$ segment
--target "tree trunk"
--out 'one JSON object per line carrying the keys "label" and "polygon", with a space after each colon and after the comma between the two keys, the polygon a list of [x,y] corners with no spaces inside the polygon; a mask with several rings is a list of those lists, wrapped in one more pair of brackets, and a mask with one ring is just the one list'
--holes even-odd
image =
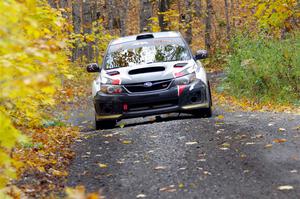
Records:
{"label": "tree trunk", "polygon": [[92,6],[91,10],[92,8],[92,20],[93,22],[97,20],[98,20],[98,14],[100,15],[100,13],[98,13],[98,6],[98,2],[99,1],[95,0],[92,2],[91,8]]}
{"label": "tree trunk", "polygon": [[212,27],[211,29],[212,12],[212,1],[210,0],[206,0],[206,10],[205,27],[205,44],[206,48],[210,53],[211,49],[211,31]]}
{"label": "tree trunk", "polygon": [[[74,0],[72,3],[72,14],[74,33],[76,34],[80,34],[81,32],[81,0]],[[78,60],[77,59],[80,55],[81,54],[80,49],[78,46],[78,41],[73,48],[72,57],[72,61]]]}
{"label": "tree trunk", "polygon": [[185,17],[185,29],[186,27],[185,35],[185,39],[189,45],[190,44],[192,43],[192,0],[185,0],[185,12],[186,10]]}
{"label": "tree trunk", "polygon": [[229,15],[228,0],[224,0],[225,6],[225,11],[226,23],[226,27],[227,41],[229,41],[231,37],[230,32],[231,27],[230,26]]}
{"label": "tree trunk", "polygon": [[148,26],[149,21],[148,21],[152,16],[152,5],[151,0],[140,0],[140,32],[149,31],[151,31],[151,29],[149,25]]}
{"label": "tree trunk", "polygon": [[201,0],[195,0],[195,14],[197,17],[201,17],[202,11],[201,12],[202,6]]}
{"label": "tree trunk", "polygon": [[115,0],[106,0],[106,5],[108,6],[106,6],[108,13],[107,12],[108,17],[107,15],[108,19],[108,28],[109,30],[113,30],[114,28],[114,24],[116,16],[117,11],[118,12],[115,7],[114,4],[115,6]]}
{"label": "tree trunk", "polygon": [[169,9],[170,3],[170,1],[168,0],[159,0],[158,3],[159,15],[158,13],[159,24],[161,31],[165,31],[168,30],[168,24],[164,19],[164,12],[165,12]]}
{"label": "tree trunk", "polygon": [[128,13],[129,8],[130,0],[122,0],[121,4],[120,19],[120,34],[121,36],[125,36],[126,34],[126,24]]}
{"label": "tree trunk", "polygon": [[[82,10],[83,28],[83,33],[86,34],[91,34],[92,32],[92,13],[91,4],[91,0],[85,0],[83,1]],[[91,61],[93,57],[92,44],[91,42],[87,42],[86,40],[87,45],[84,49],[84,53],[86,57],[89,62]]]}

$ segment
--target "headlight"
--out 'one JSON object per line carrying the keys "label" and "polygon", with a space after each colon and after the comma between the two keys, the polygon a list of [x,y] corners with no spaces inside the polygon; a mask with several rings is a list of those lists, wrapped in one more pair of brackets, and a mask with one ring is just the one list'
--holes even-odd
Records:
{"label": "headlight", "polygon": [[174,83],[177,85],[187,85],[191,83],[197,79],[196,76],[196,74],[194,73],[192,73],[190,74],[176,78],[175,79]]}
{"label": "headlight", "polygon": [[119,94],[123,92],[123,89],[121,85],[115,85],[101,84],[100,89],[100,90],[102,93],[111,94]]}

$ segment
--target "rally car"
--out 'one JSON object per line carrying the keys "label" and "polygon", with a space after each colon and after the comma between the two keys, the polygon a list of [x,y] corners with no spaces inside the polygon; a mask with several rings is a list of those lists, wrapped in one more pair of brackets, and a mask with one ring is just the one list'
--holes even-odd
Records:
{"label": "rally car", "polygon": [[92,90],[95,112],[95,119],[96,129],[98,129],[115,126],[116,122],[122,119],[140,117],[175,112],[191,113],[198,117],[209,117],[213,114],[211,109],[212,103],[210,87],[205,70],[199,60],[203,59],[207,57],[207,51],[203,50],[198,50],[194,56],[180,33],[176,32],[160,32],[158,33],[147,33],[119,38],[110,42],[101,67],[97,63],[88,64],[87,71],[100,73],[92,83]]}

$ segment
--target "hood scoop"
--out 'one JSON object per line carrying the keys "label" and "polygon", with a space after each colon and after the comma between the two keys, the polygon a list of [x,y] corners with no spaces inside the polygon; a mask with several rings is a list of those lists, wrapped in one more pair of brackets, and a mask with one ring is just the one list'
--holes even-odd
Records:
{"label": "hood scoop", "polygon": [[130,75],[134,75],[146,73],[159,72],[165,71],[165,67],[160,66],[158,67],[152,67],[142,68],[131,70],[127,73]]}

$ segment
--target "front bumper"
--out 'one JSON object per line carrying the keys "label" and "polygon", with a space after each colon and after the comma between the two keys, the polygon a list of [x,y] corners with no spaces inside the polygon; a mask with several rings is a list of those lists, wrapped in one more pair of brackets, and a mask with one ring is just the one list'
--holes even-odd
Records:
{"label": "front bumper", "polygon": [[201,80],[197,80],[189,85],[184,86],[172,86],[166,90],[162,90],[144,93],[127,93],[116,95],[110,95],[99,92],[97,94],[94,98],[94,103],[96,115],[96,120],[109,120],[114,119],[118,120],[120,119],[131,118],[161,114],[175,112],[187,112],[193,109],[208,108],[210,104],[209,91],[208,87]]}

